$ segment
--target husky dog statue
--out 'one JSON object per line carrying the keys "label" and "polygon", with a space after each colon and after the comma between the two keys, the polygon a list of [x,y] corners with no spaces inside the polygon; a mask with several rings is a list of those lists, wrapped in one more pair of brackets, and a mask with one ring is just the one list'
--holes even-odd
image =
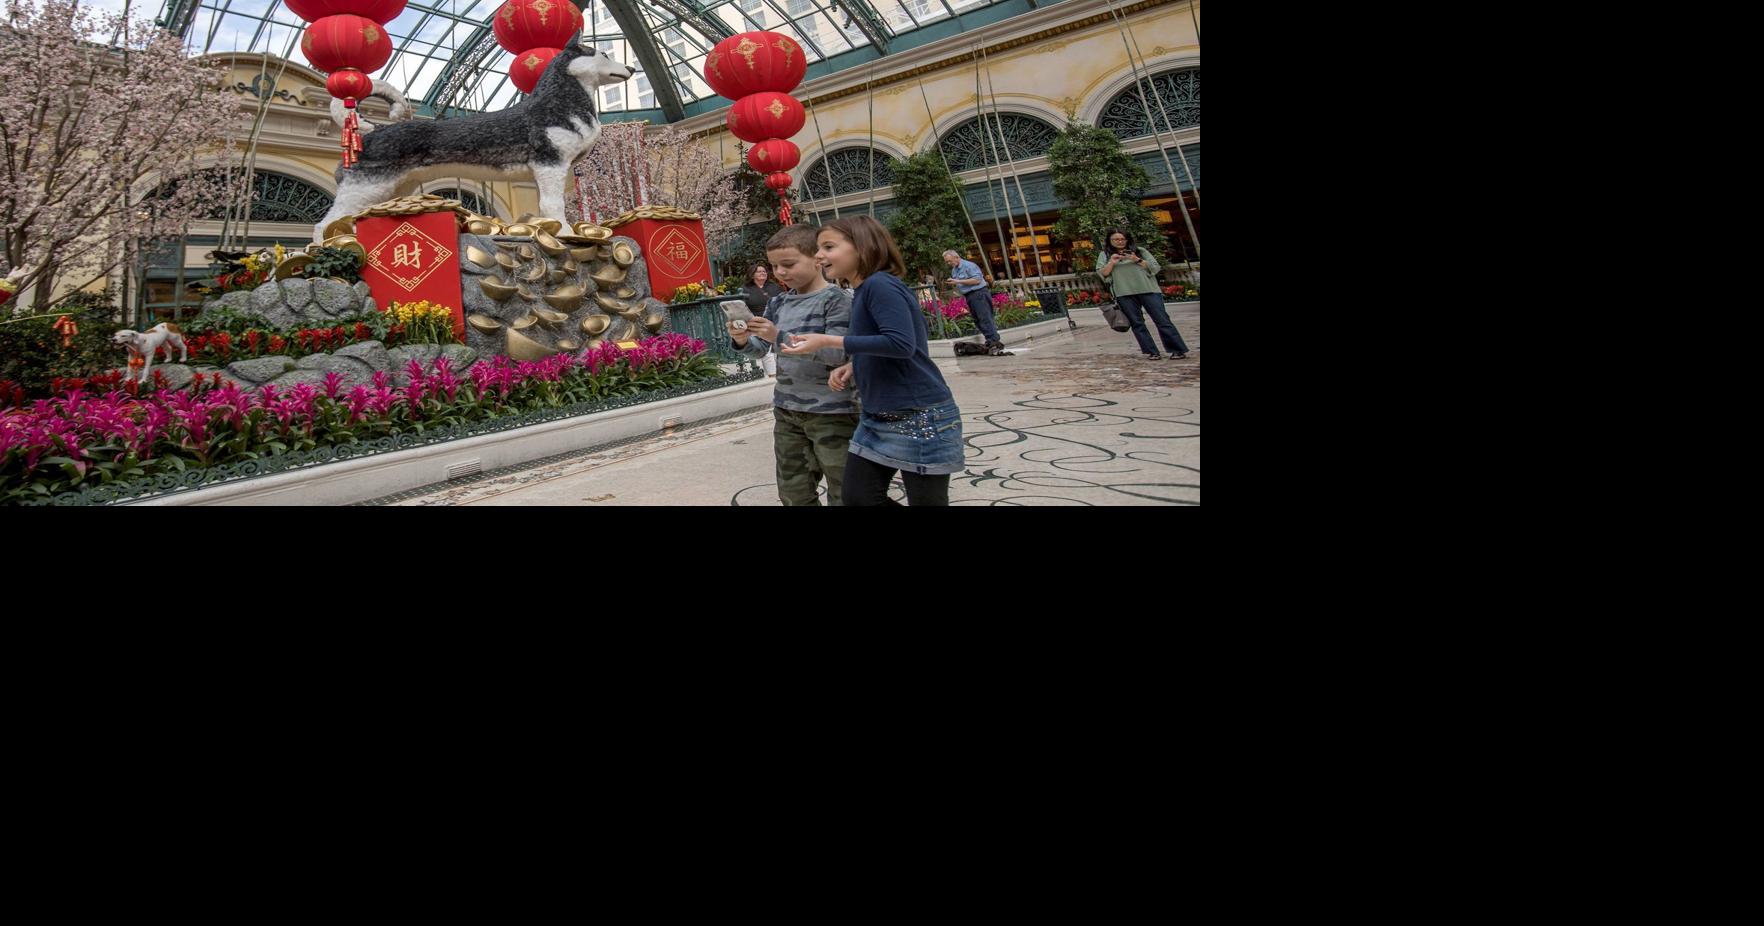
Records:
{"label": "husky dog statue", "polygon": [[[374,127],[361,120],[362,150],[356,166],[337,170],[338,190],[331,211],[314,227],[314,242],[322,241],[324,229],[339,218],[360,212],[431,179],[456,177],[481,180],[505,180],[530,174],[538,187],[542,216],[563,220],[566,181],[572,162],[590,149],[600,132],[594,88],[629,80],[635,70],[598,52],[580,35],[549,63],[529,98],[504,110],[451,119],[411,121]],[[374,92],[394,103],[394,116],[410,108],[395,89]],[[341,125],[345,112],[341,100],[334,100],[331,115]]]}

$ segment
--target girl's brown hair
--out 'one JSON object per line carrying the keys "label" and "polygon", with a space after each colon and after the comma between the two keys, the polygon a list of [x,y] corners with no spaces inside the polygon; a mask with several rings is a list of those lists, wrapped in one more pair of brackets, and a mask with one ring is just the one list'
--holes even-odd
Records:
{"label": "girl's brown hair", "polygon": [[858,259],[858,276],[866,279],[877,272],[888,272],[897,277],[905,277],[904,262],[898,248],[884,225],[869,216],[836,219],[821,226],[820,232],[833,231],[851,242]]}

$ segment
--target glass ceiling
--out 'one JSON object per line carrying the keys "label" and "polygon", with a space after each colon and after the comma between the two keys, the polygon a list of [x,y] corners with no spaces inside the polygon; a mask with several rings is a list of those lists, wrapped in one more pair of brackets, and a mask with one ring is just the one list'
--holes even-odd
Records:
{"label": "glass ceiling", "polygon": [[[599,88],[601,112],[669,121],[725,104],[699,76],[706,53],[720,40],[737,32],[767,29],[794,36],[806,51],[813,77],[1057,1],[1051,0],[575,0],[584,12],[585,29],[601,51],[637,69],[636,77],[621,85]],[[512,55],[497,46],[488,24],[503,0],[414,0],[386,28],[394,40],[394,55],[374,79],[393,83],[424,112],[498,110],[521,97],[506,75]],[[306,64],[296,47],[304,23],[278,0],[164,0],[159,21],[184,35],[189,53],[266,52]],[[915,37],[908,34],[943,24]]]}

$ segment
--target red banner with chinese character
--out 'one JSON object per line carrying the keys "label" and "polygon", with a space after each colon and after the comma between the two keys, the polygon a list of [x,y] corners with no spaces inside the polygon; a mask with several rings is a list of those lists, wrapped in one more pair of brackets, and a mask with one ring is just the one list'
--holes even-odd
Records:
{"label": "red banner with chinese character", "polygon": [[464,327],[459,238],[456,214],[450,211],[407,216],[365,217],[356,222],[355,235],[367,254],[361,277],[367,283],[377,304],[384,311],[394,302],[408,303],[424,300],[452,309],[456,333],[463,341]]}
{"label": "red banner with chinese character", "polygon": [[675,289],[688,283],[713,282],[701,220],[673,220],[639,219],[614,228],[616,234],[630,237],[639,243],[646,264],[653,296],[664,302],[670,301]]}

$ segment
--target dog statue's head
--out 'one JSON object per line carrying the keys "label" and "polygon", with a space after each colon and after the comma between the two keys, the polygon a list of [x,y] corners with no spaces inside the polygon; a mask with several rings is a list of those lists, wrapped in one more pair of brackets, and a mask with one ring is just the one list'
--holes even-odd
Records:
{"label": "dog statue's head", "polygon": [[116,331],[113,335],[113,344],[118,345],[133,345],[141,335],[133,330],[124,329]]}
{"label": "dog statue's head", "polygon": [[596,86],[616,84],[629,80],[635,73],[634,68],[624,65],[597,51],[587,35],[578,35],[577,39],[564,48],[564,55],[570,59],[566,65],[568,73],[580,80],[585,89],[591,89]]}

